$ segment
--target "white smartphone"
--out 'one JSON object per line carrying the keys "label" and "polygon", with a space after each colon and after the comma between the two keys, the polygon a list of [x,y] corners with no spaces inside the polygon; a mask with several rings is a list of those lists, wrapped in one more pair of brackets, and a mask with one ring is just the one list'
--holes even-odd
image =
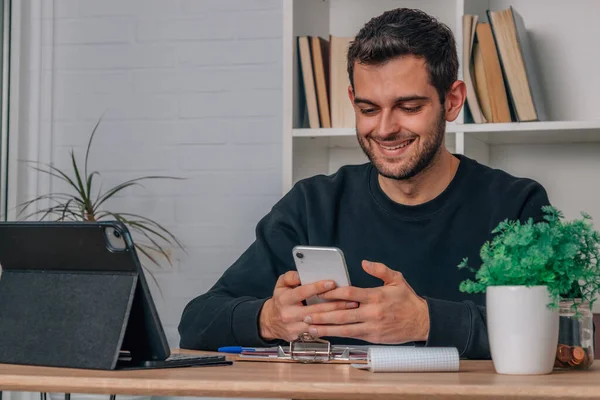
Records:
{"label": "white smartphone", "polygon": [[[310,284],[322,280],[333,280],[337,287],[350,286],[350,280],[344,255],[340,248],[332,247],[303,246],[295,246],[293,249],[293,256],[300,279],[302,285]],[[327,301],[315,296],[306,300],[307,305],[317,304]]]}

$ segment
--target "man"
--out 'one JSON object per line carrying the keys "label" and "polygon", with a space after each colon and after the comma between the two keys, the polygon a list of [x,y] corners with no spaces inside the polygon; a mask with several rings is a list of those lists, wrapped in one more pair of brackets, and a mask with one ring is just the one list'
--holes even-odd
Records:
{"label": "man", "polygon": [[[223,345],[264,346],[291,340],[304,331],[340,344],[366,343],[456,347],[463,358],[490,358],[483,296],[459,292],[460,281],[473,276],[457,265],[467,256],[471,265],[480,261],[479,250],[499,222],[505,219],[541,218],[543,205],[549,204],[545,189],[533,180],[514,177],[502,171],[486,167],[467,157],[449,153],[444,146],[445,123],[456,119],[465,101],[465,83],[457,80],[458,63],[454,37],[448,28],[423,12],[397,8],[367,22],[348,50],[349,96],[355,108],[358,143],[371,162],[362,165],[344,167],[331,176],[316,176],[299,182],[257,225],[255,241],[224,274],[209,292],[194,299],[185,308],[179,328],[182,348],[214,350]],[[337,246],[345,252],[352,287],[334,288],[332,281],[301,285],[294,266],[292,248],[296,245]],[[305,307],[303,301],[316,293],[330,302]]]}

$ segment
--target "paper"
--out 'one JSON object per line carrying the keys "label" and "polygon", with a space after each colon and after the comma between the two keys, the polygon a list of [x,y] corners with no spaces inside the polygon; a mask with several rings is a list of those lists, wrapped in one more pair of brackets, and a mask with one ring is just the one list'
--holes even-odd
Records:
{"label": "paper", "polygon": [[372,347],[368,349],[367,364],[353,364],[354,368],[365,369],[375,372],[432,372],[459,371],[460,357],[456,348],[446,347],[393,347],[389,347]]}

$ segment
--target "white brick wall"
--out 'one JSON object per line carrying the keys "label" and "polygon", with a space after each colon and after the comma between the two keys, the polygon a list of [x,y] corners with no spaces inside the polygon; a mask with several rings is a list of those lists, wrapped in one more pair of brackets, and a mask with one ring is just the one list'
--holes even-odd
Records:
{"label": "white brick wall", "polygon": [[165,296],[155,298],[171,345],[176,346],[179,339],[176,330],[183,306],[193,297],[207,290],[253,240],[255,225],[278,199],[281,191],[281,1],[275,0],[55,0],[54,19],[53,159],[58,166],[68,166],[68,151],[73,146],[83,160],[85,144],[96,120],[105,112],[90,158],[91,168],[101,171],[105,187],[136,176],[151,174],[166,174],[186,177],[186,181],[169,181],[146,184],[146,189],[134,188],[111,204],[112,208],[139,212],[156,219],[173,230],[187,246],[189,254],[177,253],[174,271],[156,272]]}

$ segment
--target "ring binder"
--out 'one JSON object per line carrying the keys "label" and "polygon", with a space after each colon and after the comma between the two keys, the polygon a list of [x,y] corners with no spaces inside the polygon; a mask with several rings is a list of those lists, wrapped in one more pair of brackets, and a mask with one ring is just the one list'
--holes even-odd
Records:
{"label": "ring binder", "polygon": [[308,333],[300,333],[297,339],[290,341],[287,351],[281,346],[258,350],[249,350],[243,351],[238,355],[238,360],[255,361],[271,361],[313,363],[366,363],[368,353],[367,349],[361,349],[356,347],[331,345],[329,341],[323,339],[315,338]]}

